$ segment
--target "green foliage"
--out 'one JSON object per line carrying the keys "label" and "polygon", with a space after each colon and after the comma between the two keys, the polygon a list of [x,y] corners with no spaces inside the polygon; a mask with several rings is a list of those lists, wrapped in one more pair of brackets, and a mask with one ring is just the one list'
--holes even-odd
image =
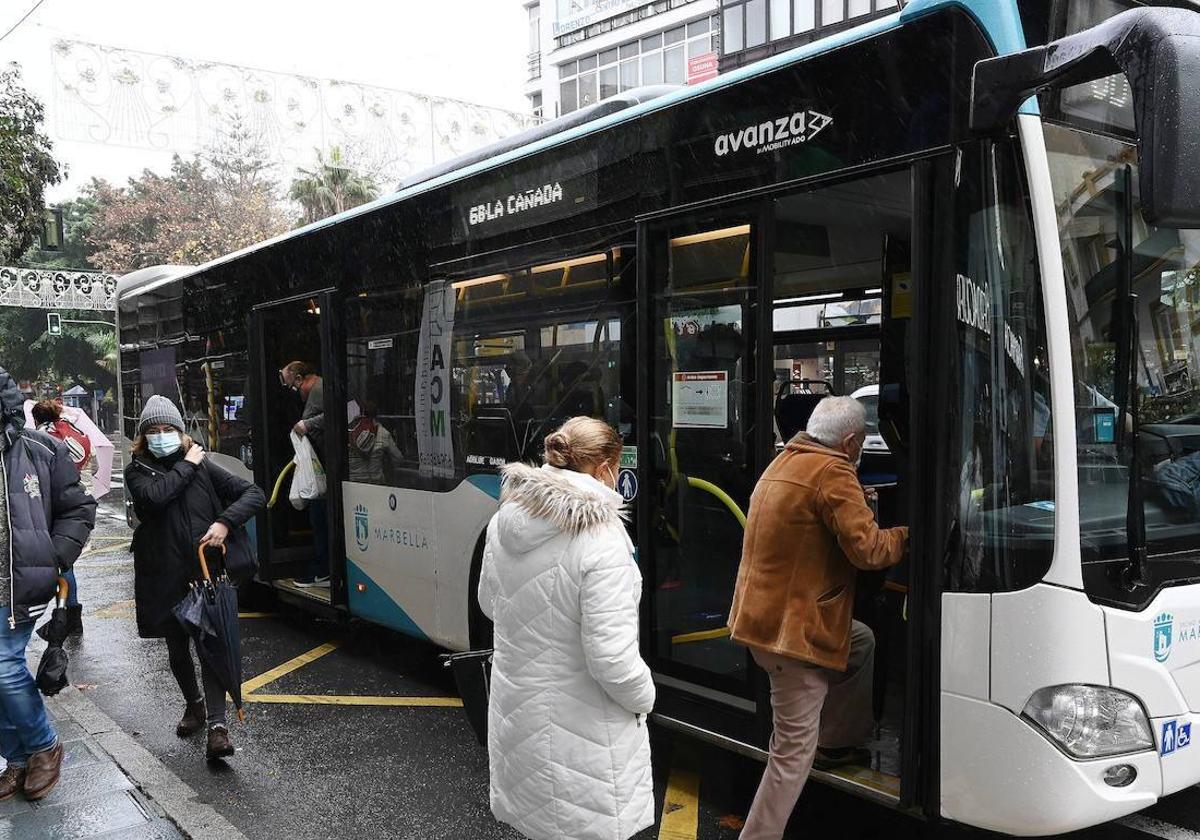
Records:
{"label": "green foliage", "polygon": [[376,199],[379,194],[379,187],[370,175],[358,172],[346,159],[340,147],[335,146],[330,149],[328,159],[317,149],[317,164],[312,170],[298,169],[300,177],[293,180],[288,196],[302,207],[301,224],[312,223]]}
{"label": "green foliage", "polygon": [[[46,310],[30,308],[0,307],[0,364],[19,381],[49,382],[66,388],[77,383],[91,389],[107,389],[116,385],[116,330],[96,325],[63,324],[63,336],[52,337],[46,334]],[[94,312],[65,310],[60,313],[68,320],[103,320],[104,316]]]}
{"label": "green foliage", "polygon": [[87,240],[96,250],[90,259],[99,269],[118,274],[157,264],[199,264],[282,233],[288,224],[267,180],[253,176],[244,166],[244,160],[232,169],[224,168],[228,160],[219,156],[186,160],[176,155],[168,176],[146,170],[123,187],[115,187],[105,182],[95,181],[91,192],[96,201],[92,227]]}
{"label": "green foliage", "polygon": [[0,72],[0,264],[10,264],[26,251],[36,239],[43,228],[44,210],[44,192],[46,187],[61,182],[63,173],[51,153],[51,141],[41,128],[44,121],[44,109],[41,103],[22,86],[20,67],[13,62]]}

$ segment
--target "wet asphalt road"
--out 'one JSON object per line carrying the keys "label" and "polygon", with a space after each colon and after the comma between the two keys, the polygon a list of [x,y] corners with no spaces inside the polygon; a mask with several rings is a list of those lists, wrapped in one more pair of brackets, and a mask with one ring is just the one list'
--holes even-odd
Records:
{"label": "wet asphalt road", "polygon": [[[487,760],[459,708],[428,706],[317,705],[297,702],[249,702],[247,721],[230,725],[238,751],[226,764],[207,765],[200,736],[184,741],[173,733],[183,707],[161,642],[137,639],[133,607],[132,560],[118,499],[104,502],[93,541],[77,568],[85,625],[85,637],[68,645],[72,655],[71,679],[101,708],[250,838],[298,840],[337,837],[351,830],[355,836],[452,840],[520,837],[494,821],[487,806]],[[456,696],[453,680],[437,659],[437,649],[377,628],[324,622],[268,604],[261,616],[241,620],[245,680],[250,679],[330,642],[338,648],[256,690],[257,695],[363,695],[423,698]],[[701,781],[697,839],[735,840],[736,818],[746,812],[762,765],[652,729],[659,814],[670,774],[696,773]],[[793,820],[796,836],[852,838],[983,838],[985,834],[957,829],[940,830],[818,785],[809,785]],[[1200,791],[1192,790],[1166,800],[1147,814],[1165,825],[1200,831]],[[1108,826],[1076,835],[1087,840],[1130,840],[1151,836],[1122,826]],[[655,828],[638,835],[639,840],[669,835]]]}

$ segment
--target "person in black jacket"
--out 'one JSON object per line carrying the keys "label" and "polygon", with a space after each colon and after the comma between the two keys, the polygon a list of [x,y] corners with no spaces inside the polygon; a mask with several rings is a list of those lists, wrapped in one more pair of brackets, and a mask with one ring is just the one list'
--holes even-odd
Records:
{"label": "person in black jacket", "polygon": [[80,484],[78,472],[64,443],[43,433],[25,429],[23,399],[12,377],[0,367],[0,601],[0,752],[8,763],[0,777],[0,801],[22,792],[27,800],[43,799],[58,782],[64,753],[26,662],[26,649],[36,620],[56,591],[58,574],[71,568],[87,541],[94,524],[96,503]]}
{"label": "person in black jacket", "polygon": [[245,541],[230,538],[265,505],[265,496],[258,487],[228,472],[206,458],[204,450],[183,433],[184,421],[177,407],[166,397],[155,395],[148,399],[139,419],[131,463],[125,469],[125,484],[140,523],[134,533],[135,599],[139,636],[166,639],[170,665],[187,705],[176,730],[178,737],[190,737],[208,721],[207,756],[210,760],[234,754],[227,727],[225,692],[202,660],[203,697],[198,687],[187,635],[171,611],[187,594],[190,582],[200,577],[199,545],[226,546],[228,551],[251,550]]}

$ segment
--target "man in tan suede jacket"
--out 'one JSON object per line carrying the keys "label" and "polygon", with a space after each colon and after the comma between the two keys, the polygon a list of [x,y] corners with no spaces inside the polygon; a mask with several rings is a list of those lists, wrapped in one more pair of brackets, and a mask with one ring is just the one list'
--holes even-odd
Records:
{"label": "man in tan suede jacket", "polygon": [[812,414],[805,433],[797,435],[761,476],[752,496],[729,623],[733,639],[748,646],[756,661],[770,675],[774,725],[767,766],[740,838],[746,840],[780,839],[820,749],[826,767],[847,762],[870,736],[874,636],[868,627],[852,619],[857,570],[883,569],[899,563],[905,552],[908,528],[879,529],[855,470],[865,439],[865,413],[861,403],[847,396],[822,399]]}

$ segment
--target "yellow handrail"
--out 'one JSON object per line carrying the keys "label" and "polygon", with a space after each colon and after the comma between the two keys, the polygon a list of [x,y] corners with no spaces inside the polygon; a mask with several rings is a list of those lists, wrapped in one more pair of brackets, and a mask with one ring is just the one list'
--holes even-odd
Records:
{"label": "yellow handrail", "polygon": [[688,476],[688,484],[693,487],[704,490],[718,498],[730,511],[744,529],[746,525],[746,517],[744,513],[734,500],[718,486],[704,479]]}
{"label": "yellow handrail", "polygon": [[295,460],[288,462],[279,474],[276,481],[269,501],[267,507],[272,509],[277,502],[285,477],[295,468]]}

